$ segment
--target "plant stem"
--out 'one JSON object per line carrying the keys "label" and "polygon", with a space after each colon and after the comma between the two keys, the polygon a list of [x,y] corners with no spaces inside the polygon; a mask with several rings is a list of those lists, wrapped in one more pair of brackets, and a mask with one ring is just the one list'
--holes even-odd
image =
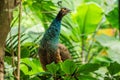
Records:
{"label": "plant stem", "polygon": [[21,54],[20,47],[20,29],[21,23],[20,25],[21,21],[21,15],[22,9],[21,11],[22,4],[22,0],[19,5],[19,17],[18,30],[18,57],[17,55],[18,60],[17,71],[17,80],[20,80],[20,52]]}
{"label": "plant stem", "polygon": [[92,60],[95,55],[95,54],[94,52],[88,61],[88,63]]}
{"label": "plant stem", "polygon": [[83,34],[81,38],[82,42],[82,48],[81,55],[82,63],[85,63],[84,56],[84,45],[85,47],[84,42],[84,36]]}
{"label": "plant stem", "polygon": [[[84,65],[85,62],[84,51],[85,43],[84,45],[85,37],[85,31],[86,23],[85,25],[87,14],[86,16],[87,12],[86,12],[84,21],[83,25],[82,34],[81,41],[82,39],[82,49],[81,54],[82,62]],[[87,11],[88,11],[88,10],[87,9]]]}
{"label": "plant stem", "polygon": [[120,0],[118,0],[118,14],[119,18],[118,16],[118,21],[119,33],[119,41],[120,39]]}
{"label": "plant stem", "polygon": [[99,30],[101,23],[102,25],[102,20],[104,19],[102,19],[94,33],[93,32],[92,38],[92,42],[91,42],[87,52],[87,54],[85,58],[85,62],[89,61],[88,60],[88,57],[92,48],[94,40],[95,37],[98,30]]}

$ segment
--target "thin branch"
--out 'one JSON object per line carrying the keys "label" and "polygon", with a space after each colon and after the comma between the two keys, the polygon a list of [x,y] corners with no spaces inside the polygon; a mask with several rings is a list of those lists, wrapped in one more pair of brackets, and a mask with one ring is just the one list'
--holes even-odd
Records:
{"label": "thin branch", "polygon": [[17,71],[17,80],[20,80],[20,52],[21,54],[20,47],[20,29],[21,23],[20,25],[21,21],[21,17],[22,7],[22,0],[19,5],[19,17],[18,30],[18,57],[17,55],[18,60]]}
{"label": "thin branch", "polygon": [[[100,26],[102,23],[102,21],[101,21],[98,26],[94,33],[93,32],[92,38],[92,42],[91,42],[89,47],[88,50],[87,54],[85,58],[85,62],[89,61],[88,60],[88,57],[92,48],[94,41],[94,39],[98,30],[99,30]],[[102,20],[103,20],[103,19],[102,18]]]}
{"label": "thin branch", "polygon": [[119,33],[119,41],[120,39],[120,0],[118,0],[118,14],[119,18],[118,16],[118,21]]}
{"label": "thin branch", "polygon": [[83,35],[81,38],[82,42],[82,49],[81,54],[82,62],[84,65],[85,62],[85,58],[84,53],[85,41],[84,43],[85,39],[85,34],[84,36],[83,34],[85,33],[85,29],[86,23],[85,25],[87,15],[86,15],[88,11],[88,9],[85,15],[84,21],[82,29],[82,36]]}

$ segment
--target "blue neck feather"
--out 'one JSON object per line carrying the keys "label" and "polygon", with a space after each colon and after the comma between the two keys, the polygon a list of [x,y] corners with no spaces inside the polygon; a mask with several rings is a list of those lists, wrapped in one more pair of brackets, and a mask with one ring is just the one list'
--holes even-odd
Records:
{"label": "blue neck feather", "polygon": [[55,19],[53,21],[50,26],[45,33],[42,39],[40,44],[42,48],[44,48],[48,50],[53,50],[54,52],[57,48],[57,46],[59,42],[59,38],[61,27],[61,22],[62,16],[60,16],[60,12]]}

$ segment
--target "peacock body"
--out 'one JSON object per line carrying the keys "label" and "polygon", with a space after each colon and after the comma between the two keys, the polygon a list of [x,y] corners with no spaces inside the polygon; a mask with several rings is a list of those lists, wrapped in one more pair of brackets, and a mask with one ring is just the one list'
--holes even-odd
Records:
{"label": "peacock body", "polygon": [[64,8],[62,8],[59,12],[55,19],[53,21],[50,26],[45,33],[42,39],[41,40],[38,54],[39,54],[40,61],[44,70],[46,70],[46,65],[52,63],[50,62],[55,62],[55,63],[63,61],[67,59],[70,59],[71,57],[68,50],[67,49],[63,44],[59,44],[59,38],[61,27],[61,23],[62,17],[68,13],[69,11],[68,9]]}

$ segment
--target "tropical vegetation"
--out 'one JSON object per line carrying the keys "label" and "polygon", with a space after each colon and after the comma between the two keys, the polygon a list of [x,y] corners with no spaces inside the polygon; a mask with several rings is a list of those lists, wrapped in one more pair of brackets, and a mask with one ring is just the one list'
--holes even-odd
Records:
{"label": "tropical vegetation", "polygon": [[[60,36],[60,43],[64,44],[69,50],[72,57],[72,60],[67,60],[63,62],[56,64],[54,62],[48,65],[47,66],[48,71],[44,71],[41,66],[38,55],[38,51],[40,40],[42,37],[45,31],[49,26],[51,22],[55,17],[60,8],[57,3],[60,0],[23,0],[22,3],[21,21],[20,40],[21,53],[20,66],[20,79],[23,80],[55,80],[59,78],[63,79],[64,80],[120,80],[120,36],[118,20],[118,1],[116,0],[62,0],[62,7],[65,7],[71,9],[71,13],[64,17],[62,21],[62,28]],[[19,22],[19,5],[15,9],[13,13],[13,19],[10,25],[11,26],[11,30],[8,35],[7,38],[5,48],[5,55],[4,59],[5,71],[5,75],[4,79],[7,80],[15,80],[16,76],[17,64],[18,47],[17,49],[18,43],[18,31],[17,33]]]}

